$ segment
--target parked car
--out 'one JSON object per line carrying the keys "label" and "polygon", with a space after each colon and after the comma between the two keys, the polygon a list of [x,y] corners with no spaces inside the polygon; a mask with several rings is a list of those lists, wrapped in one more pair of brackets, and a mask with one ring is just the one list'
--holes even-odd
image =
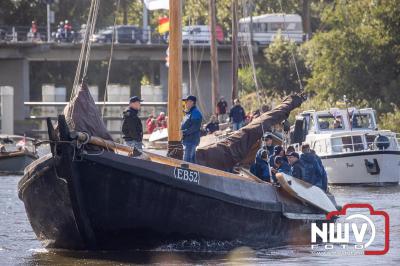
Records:
{"label": "parked car", "polygon": [[[296,14],[267,14],[259,16],[253,17],[252,20],[253,42],[259,45],[267,45],[273,42],[280,31],[282,37],[293,41],[296,43],[302,43],[305,39],[305,35],[303,31],[302,23],[302,19],[300,15]],[[250,39],[250,25],[251,21],[250,17],[246,17],[239,20],[239,41],[245,41]]]}
{"label": "parked car", "polygon": [[[144,43],[148,40],[145,40],[143,33],[143,31],[140,27],[132,25],[120,25],[116,27],[115,42],[120,43]],[[105,29],[100,31],[92,36],[92,40],[93,42],[104,43],[111,43],[112,41],[113,30],[113,26],[110,26]]]}
{"label": "parked car", "polygon": [[[206,44],[210,44],[211,38],[211,33],[210,29],[208,25],[194,25],[190,26],[187,26],[183,27],[182,38],[183,43],[190,44],[188,43],[194,44],[198,44],[202,43]],[[222,43],[224,40],[224,34],[222,29],[218,24],[216,27],[217,42]]]}

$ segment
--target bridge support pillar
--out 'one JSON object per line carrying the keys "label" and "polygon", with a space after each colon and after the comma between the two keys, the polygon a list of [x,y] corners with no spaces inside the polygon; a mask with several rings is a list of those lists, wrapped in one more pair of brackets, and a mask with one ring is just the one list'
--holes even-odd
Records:
{"label": "bridge support pillar", "polygon": [[30,88],[29,75],[29,61],[25,59],[2,59],[0,62],[0,86],[10,86],[14,88],[14,130],[16,134],[23,134],[25,130],[24,129],[25,118],[27,110],[24,106],[24,101],[29,101],[29,92]]}
{"label": "bridge support pillar", "polygon": [[10,134],[10,135],[14,134],[14,109],[13,105],[14,95],[14,90],[12,87],[8,86],[0,86],[0,107],[1,105],[0,112],[1,121],[0,126],[0,133],[3,134]]}

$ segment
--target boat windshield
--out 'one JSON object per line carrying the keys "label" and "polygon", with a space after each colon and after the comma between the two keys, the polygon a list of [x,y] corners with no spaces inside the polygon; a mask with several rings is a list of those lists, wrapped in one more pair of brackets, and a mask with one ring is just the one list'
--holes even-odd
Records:
{"label": "boat windshield", "polygon": [[371,114],[362,114],[358,113],[360,114],[354,114],[352,117],[352,128],[355,129],[375,129],[375,127],[372,116]]}
{"label": "boat windshield", "polygon": [[336,130],[340,130],[344,129],[344,124],[343,117],[339,115],[340,116],[326,115],[321,115],[319,116],[318,117],[318,123],[319,129],[323,131]]}

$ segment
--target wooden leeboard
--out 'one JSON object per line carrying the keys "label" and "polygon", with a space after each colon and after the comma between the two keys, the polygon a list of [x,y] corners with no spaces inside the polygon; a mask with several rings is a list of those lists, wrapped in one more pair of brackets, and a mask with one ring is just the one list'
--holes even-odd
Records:
{"label": "wooden leeboard", "polygon": [[151,142],[165,140],[168,138],[168,132],[167,128],[162,128],[164,129],[156,130],[151,134],[149,138],[149,142]]}
{"label": "wooden leeboard", "polygon": [[282,188],[294,197],[304,202],[314,206],[318,208],[327,212],[336,211],[338,210],[332,201],[331,201],[324,191],[319,188],[301,180],[286,174],[278,173],[276,177],[280,184]]}

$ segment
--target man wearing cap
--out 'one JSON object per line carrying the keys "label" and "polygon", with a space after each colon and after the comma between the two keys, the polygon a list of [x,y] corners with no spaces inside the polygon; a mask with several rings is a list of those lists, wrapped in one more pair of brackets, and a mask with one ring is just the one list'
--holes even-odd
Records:
{"label": "man wearing cap", "polygon": [[138,113],[140,109],[142,100],[138,96],[130,97],[129,106],[123,113],[123,123],[122,128],[123,138],[128,146],[141,150],[143,149],[143,145],[142,141],[143,137],[143,129],[141,121],[139,117],[138,118]]}
{"label": "man wearing cap", "polygon": [[304,180],[305,174],[305,170],[303,165],[301,161],[300,162],[300,157],[298,153],[294,152],[290,152],[292,153],[287,154],[287,158],[291,167],[291,175],[296,178],[303,180]]}
{"label": "man wearing cap", "polygon": [[202,120],[202,115],[200,111],[196,106],[196,102],[197,100],[195,96],[190,95],[185,100],[186,106],[185,115],[181,124],[182,138],[182,143],[184,147],[184,151],[183,160],[187,162],[196,163],[196,148],[200,142],[200,132]]}

